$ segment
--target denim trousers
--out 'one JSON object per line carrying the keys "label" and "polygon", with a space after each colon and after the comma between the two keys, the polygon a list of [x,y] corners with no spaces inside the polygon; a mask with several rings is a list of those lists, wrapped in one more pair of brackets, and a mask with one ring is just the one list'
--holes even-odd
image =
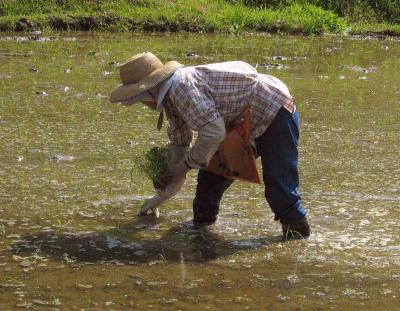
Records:
{"label": "denim trousers", "polygon": [[[302,205],[299,193],[298,152],[299,128],[299,119],[298,112],[291,113],[282,107],[270,125],[263,134],[255,139],[257,157],[261,157],[263,176],[263,180],[265,187],[265,197],[270,207],[274,214],[276,220],[280,220],[281,223],[291,223],[303,218],[306,216],[306,211]],[[197,181],[196,195],[193,204],[194,220],[200,222],[211,222],[215,221],[219,212],[220,202],[224,193],[233,182],[233,181],[204,170],[199,170]]]}

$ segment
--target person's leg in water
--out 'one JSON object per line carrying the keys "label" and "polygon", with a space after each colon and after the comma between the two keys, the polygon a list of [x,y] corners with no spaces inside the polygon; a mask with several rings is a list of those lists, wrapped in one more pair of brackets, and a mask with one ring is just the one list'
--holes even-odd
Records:
{"label": "person's leg in water", "polygon": [[215,223],[219,212],[219,208],[220,202],[224,193],[229,187],[233,182],[233,181],[205,170],[199,170],[197,180],[196,196],[193,202],[193,209],[194,217],[193,222],[197,225],[209,225]]}
{"label": "person's leg in water", "polygon": [[283,234],[285,240],[295,238],[307,238],[310,234],[310,228],[306,216],[306,212],[301,202],[301,198],[299,194],[298,151],[299,129],[299,120],[297,111],[292,114],[282,107],[275,118],[265,132],[255,140],[258,155],[261,156],[263,171],[263,178],[265,186],[265,196],[270,207],[274,213],[275,219],[281,221]]}

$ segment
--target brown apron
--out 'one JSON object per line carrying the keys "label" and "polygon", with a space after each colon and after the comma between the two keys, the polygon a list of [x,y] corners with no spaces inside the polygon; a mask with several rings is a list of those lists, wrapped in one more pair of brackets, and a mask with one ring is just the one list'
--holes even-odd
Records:
{"label": "brown apron", "polygon": [[243,109],[241,114],[237,119],[226,126],[226,134],[225,138],[212,158],[209,163],[207,170],[211,172],[231,180],[240,180],[255,183],[261,183],[256,165],[254,152],[250,140],[251,121],[250,114],[250,107],[248,106]]}

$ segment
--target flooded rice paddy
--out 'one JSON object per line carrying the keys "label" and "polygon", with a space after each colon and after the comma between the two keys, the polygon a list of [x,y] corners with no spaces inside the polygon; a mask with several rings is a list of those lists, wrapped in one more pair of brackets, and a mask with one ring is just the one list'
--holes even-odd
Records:
{"label": "flooded rice paddy", "polygon": [[[57,33],[46,36],[2,33],[0,40],[0,309],[119,310],[354,310],[394,310],[400,307],[400,61],[400,43],[393,40],[330,37],[318,38],[253,36]],[[156,220],[137,217],[138,208],[145,197],[152,193],[150,182],[132,170],[135,159],[151,146],[167,143],[166,133],[155,130],[157,115],[140,105],[128,108],[108,103],[107,96],[118,83],[118,65],[130,56],[143,51],[151,51],[164,60],[175,59],[187,65],[244,59],[262,72],[275,75],[287,83],[296,99],[301,118],[301,192],[314,232],[309,240],[280,243],[281,231],[266,203],[260,186],[237,183],[226,193],[218,223],[205,230],[191,227],[191,208],[195,185],[195,173],[191,172],[181,193],[162,207],[162,217]]]}

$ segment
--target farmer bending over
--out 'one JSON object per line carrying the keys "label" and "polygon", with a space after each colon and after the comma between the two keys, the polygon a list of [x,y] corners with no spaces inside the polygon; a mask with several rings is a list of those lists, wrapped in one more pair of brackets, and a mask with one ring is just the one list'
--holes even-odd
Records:
{"label": "farmer bending over", "polygon": [[[258,73],[251,65],[241,61],[236,61],[186,67],[172,60],[164,65],[153,53],[147,52],[132,57],[120,67],[120,76],[123,84],[113,91],[110,98],[110,102],[120,102],[126,106],[139,102],[160,113],[158,128],[161,129],[163,112],[167,115],[169,126],[167,131],[170,142],[167,146],[175,159],[169,168],[171,183],[181,187],[189,170],[198,169],[196,194],[193,203],[194,221],[195,225],[208,225],[216,222],[222,196],[235,179],[259,183],[254,157],[261,157],[266,199],[277,220],[281,222],[284,239],[299,238],[307,238],[310,234],[310,229],[298,190],[299,184],[298,159],[299,120],[293,98],[284,83],[272,76]],[[193,131],[199,132],[197,138],[191,148]],[[152,208],[156,207],[161,201],[150,203]]]}

